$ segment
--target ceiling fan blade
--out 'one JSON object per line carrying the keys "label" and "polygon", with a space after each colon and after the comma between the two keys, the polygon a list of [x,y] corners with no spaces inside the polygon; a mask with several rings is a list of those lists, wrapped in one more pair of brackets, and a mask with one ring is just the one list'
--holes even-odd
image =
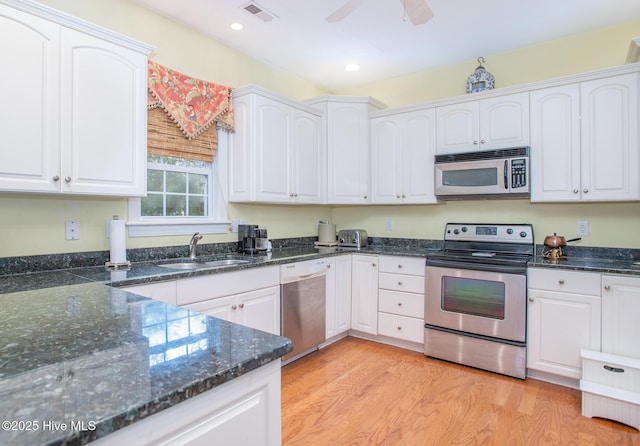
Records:
{"label": "ceiling fan blade", "polygon": [[399,0],[403,5],[405,12],[412,24],[415,26],[423,24],[430,20],[434,15],[432,11],[425,0]]}
{"label": "ceiling fan blade", "polygon": [[328,16],[326,17],[326,21],[331,23],[340,21],[350,14],[362,4],[365,0],[348,0],[344,5]]}

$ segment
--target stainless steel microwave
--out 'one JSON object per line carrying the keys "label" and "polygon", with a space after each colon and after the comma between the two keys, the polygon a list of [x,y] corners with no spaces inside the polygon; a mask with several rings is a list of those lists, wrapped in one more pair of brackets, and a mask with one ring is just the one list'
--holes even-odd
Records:
{"label": "stainless steel microwave", "polygon": [[441,199],[484,198],[521,198],[530,196],[529,171],[529,147],[521,147],[488,151],[435,155],[435,195]]}

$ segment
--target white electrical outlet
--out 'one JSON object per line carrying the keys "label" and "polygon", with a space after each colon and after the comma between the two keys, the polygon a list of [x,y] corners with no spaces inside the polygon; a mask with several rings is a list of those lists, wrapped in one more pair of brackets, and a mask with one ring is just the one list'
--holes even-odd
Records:
{"label": "white electrical outlet", "polygon": [[577,228],[576,232],[579,237],[589,236],[589,225],[588,221],[581,221],[577,222]]}
{"label": "white electrical outlet", "polygon": [[392,231],[393,229],[393,220],[389,218],[388,220],[387,218],[385,225],[385,229],[388,231]]}
{"label": "white electrical outlet", "polygon": [[79,238],[79,222],[76,220],[70,220],[65,222],[65,228],[66,240],[78,240]]}

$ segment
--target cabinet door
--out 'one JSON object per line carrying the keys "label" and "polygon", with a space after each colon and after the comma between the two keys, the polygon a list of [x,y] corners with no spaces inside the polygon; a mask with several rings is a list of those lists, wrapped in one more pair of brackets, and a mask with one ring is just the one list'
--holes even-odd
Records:
{"label": "cabinet door", "polygon": [[232,322],[237,322],[237,315],[238,311],[237,300],[235,296],[228,296],[185,305],[182,305],[183,308],[203,313],[210,316]]}
{"label": "cabinet door", "polygon": [[600,346],[601,320],[601,302],[599,296],[592,296],[530,289],[528,293],[529,297],[528,316],[527,363],[528,368],[558,375],[577,379],[581,378],[581,371],[582,363],[580,353],[581,348],[599,351]]}
{"label": "cabinet door", "polygon": [[323,155],[321,141],[321,117],[303,111],[293,110],[293,135],[290,176],[291,176],[289,195],[294,203],[321,203],[323,199]]}
{"label": "cabinet door", "polygon": [[437,132],[437,146],[436,150],[438,154],[457,153],[479,150],[479,108],[478,101],[472,101],[459,104],[455,104],[436,108]]}
{"label": "cabinet door", "polygon": [[499,97],[479,100],[480,131],[479,150],[490,150],[529,145],[529,93],[521,93]]}
{"label": "cabinet door", "polygon": [[256,172],[256,200],[264,202],[286,202],[290,201],[289,193],[291,188],[289,182],[291,142],[291,107],[256,95],[255,100],[255,133],[253,140],[256,150],[255,166]]}
{"label": "cabinet door", "polygon": [[0,147],[0,190],[16,191],[59,192],[59,181],[55,181],[54,177],[60,178],[60,127],[59,98],[60,78],[59,55],[59,26],[0,4],[0,58],[3,67],[0,73],[0,96],[2,103],[0,110],[0,133],[2,140]]}
{"label": "cabinet door", "polygon": [[375,335],[377,334],[378,305],[378,272],[377,257],[373,256],[359,255],[352,255],[352,307],[351,328],[358,331]]}
{"label": "cabinet door", "polygon": [[636,200],[640,198],[639,176],[638,171],[640,163],[638,143],[638,73],[624,75],[590,81],[581,83],[582,155],[582,200],[599,201],[613,201]]}
{"label": "cabinet door", "polygon": [[235,132],[229,135],[230,141],[228,159],[229,202],[248,202],[255,199],[253,187],[253,180],[255,177],[255,166],[252,162],[252,127],[255,117],[252,112],[251,99],[251,95],[246,95],[239,98],[234,97],[233,102],[234,112]]}
{"label": "cabinet door", "polygon": [[402,128],[401,118],[397,116],[373,118],[371,123],[372,137],[372,181],[371,202],[379,204],[397,204],[402,202]]}
{"label": "cabinet door", "polygon": [[602,352],[638,358],[640,358],[640,325],[638,320],[640,313],[640,277],[630,277],[602,275]]}
{"label": "cabinet door", "polygon": [[62,39],[62,177],[61,182],[63,192],[104,195],[140,196],[146,194],[147,71],[146,56],[142,54],[76,31],[63,28]]}
{"label": "cabinet door", "polygon": [[279,335],[281,331],[280,322],[280,287],[277,286],[241,294],[237,296],[236,322],[246,326],[274,334]]}
{"label": "cabinet door", "polygon": [[530,93],[531,111],[531,201],[576,201],[580,199],[580,93],[578,84],[572,84],[563,86],[533,91]]}
{"label": "cabinet door", "polygon": [[406,204],[416,204],[433,203],[437,202],[434,192],[434,161],[436,138],[436,125],[435,108],[409,113],[403,116],[404,122],[403,139],[401,188],[402,192],[402,202]]}
{"label": "cabinet door", "polygon": [[367,104],[329,103],[327,117],[328,172],[327,176],[328,188],[328,195],[327,199],[329,204],[363,204],[369,202],[371,161],[370,152],[370,128]]}
{"label": "cabinet door", "polygon": [[344,256],[333,257],[325,259],[328,268],[326,278],[327,295],[326,304],[326,329],[325,336],[327,340],[348,331],[350,327],[351,317],[351,255],[342,255]]}

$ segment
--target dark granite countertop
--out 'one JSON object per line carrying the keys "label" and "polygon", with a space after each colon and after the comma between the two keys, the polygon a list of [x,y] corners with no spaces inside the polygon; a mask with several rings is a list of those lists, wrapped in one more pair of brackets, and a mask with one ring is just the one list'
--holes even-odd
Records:
{"label": "dark granite countertop", "polygon": [[145,298],[82,277],[66,271],[5,276],[0,281],[6,282],[0,300],[0,418],[4,423],[0,433],[0,445],[79,445],[103,436],[278,359],[292,349],[289,339],[221,320],[182,308]]}
{"label": "dark granite countertop", "polygon": [[564,259],[556,260],[547,259],[540,255],[536,255],[529,263],[529,267],[534,267],[569,270],[587,272],[633,275],[640,275],[640,261],[632,259],[615,259],[599,258],[577,257],[568,257]]}
{"label": "dark granite countertop", "polygon": [[[116,287],[209,274],[215,274],[351,253],[424,257],[431,250],[439,249],[438,243],[425,245],[405,244],[371,245],[359,250],[304,246],[276,250],[268,255],[250,257],[253,262],[227,267],[185,271],[159,267],[160,263],[189,261],[185,259],[134,263],[128,268],[113,271],[101,266],[81,267],[61,270],[0,276],[0,310],[3,322],[0,327],[0,412],[3,420],[40,422],[39,429],[0,430],[0,444],[82,444],[111,432],[277,359],[291,350],[291,342],[287,339],[125,292]],[[538,255],[529,264],[536,267],[618,274],[640,275],[640,263],[634,258],[593,258],[574,256],[555,262]],[[67,429],[43,428],[43,421],[67,423]],[[238,254],[219,254],[200,257],[198,261],[226,258]],[[70,430],[70,422],[84,422],[88,430]]]}

